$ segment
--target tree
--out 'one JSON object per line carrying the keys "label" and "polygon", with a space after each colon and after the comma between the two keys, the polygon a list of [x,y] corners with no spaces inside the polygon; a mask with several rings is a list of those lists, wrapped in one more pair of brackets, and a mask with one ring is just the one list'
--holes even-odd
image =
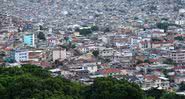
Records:
{"label": "tree", "polygon": [[39,25],[39,29],[42,30],[44,30],[43,26]]}
{"label": "tree", "polygon": [[97,26],[92,26],[91,29],[93,31],[98,31],[99,29],[99,27]]}
{"label": "tree", "polygon": [[152,5],[149,10],[152,12],[157,10],[157,6],[154,6]]}
{"label": "tree", "polygon": [[1,83],[0,85],[0,96],[5,97],[6,93],[6,89]]}
{"label": "tree", "polygon": [[34,99],[32,98],[41,99],[55,99],[61,97],[59,98],[70,99],[82,99],[80,92],[82,87],[80,84],[71,82],[65,79],[58,77],[51,77],[49,71],[40,67],[32,65],[24,65],[23,67],[19,68],[18,67],[6,68],[0,67],[0,99]]}
{"label": "tree", "polygon": [[99,51],[97,50],[95,51],[93,51],[92,54],[96,57],[100,56],[99,55]]}
{"label": "tree", "polygon": [[149,61],[151,60],[146,59],[145,61],[144,59],[144,63],[152,64],[154,62]]}
{"label": "tree", "polygon": [[105,28],[104,33],[109,32],[110,32],[110,30],[107,26],[107,28]]}
{"label": "tree", "polygon": [[156,98],[150,96],[145,99],[154,99]]}
{"label": "tree", "polygon": [[185,89],[185,83],[183,82],[182,82],[179,87],[181,87],[179,89],[180,91],[184,91]]}
{"label": "tree", "polygon": [[165,30],[163,31],[166,32],[167,32],[169,25],[168,23],[157,23],[157,28]]}
{"label": "tree", "polygon": [[76,27],[75,32],[80,32],[80,30],[81,29],[77,28]]}
{"label": "tree", "polygon": [[178,36],[173,39],[180,41],[184,41],[185,39],[185,38],[181,36]]}
{"label": "tree", "polygon": [[162,41],[160,38],[151,38],[152,42],[155,42]]}
{"label": "tree", "polygon": [[185,99],[185,96],[183,95],[178,95],[174,93],[166,92],[166,93],[162,95],[160,99]]}
{"label": "tree", "polygon": [[83,97],[86,99],[143,99],[144,97],[143,91],[139,88],[140,87],[134,84],[126,82],[128,81],[123,80],[119,80],[111,78],[99,78],[95,80],[93,85],[92,86],[88,86],[84,93],[85,96]]}
{"label": "tree", "polygon": [[67,49],[67,46],[65,45],[60,46],[65,49]]}
{"label": "tree", "polygon": [[76,44],[71,44],[71,48],[73,49],[77,47]]}
{"label": "tree", "polygon": [[45,35],[43,32],[39,32],[38,36],[37,37],[42,40],[46,40]]}
{"label": "tree", "polygon": [[162,63],[166,64],[175,65],[177,65],[177,63],[171,59],[169,58],[168,58]]}
{"label": "tree", "polygon": [[92,34],[92,30],[90,29],[80,29],[80,34],[86,36]]}
{"label": "tree", "polygon": [[0,51],[0,58],[3,58],[6,54],[4,51]]}
{"label": "tree", "polygon": [[133,83],[129,83],[128,81],[115,79],[116,78],[97,78],[92,85],[83,85],[76,82],[72,82],[58,76],[56,77],[52,77],[49,71],[38,66],[26,64],[19,68],[20,67],[12,67],[10,68],[0,67],[0,99],[185,99],[185,96],[167,92],[162,90],[155,89],[151,89],[147,91],[143,92],[139,86]]}
{"label": "tree", "polygon": [[150,96],[156,98],[154,99],[158,99],[166,92],[163,90],[159,90],[155,88],[152,88],[152,89],[145,91],[146,96]]}

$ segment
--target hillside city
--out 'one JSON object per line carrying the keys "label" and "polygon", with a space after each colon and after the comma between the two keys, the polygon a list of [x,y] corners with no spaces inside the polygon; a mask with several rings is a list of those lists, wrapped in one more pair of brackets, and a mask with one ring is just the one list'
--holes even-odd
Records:
{"label": "hillside city", "polygon": [[152,88],[174,92],[185,95],[185,31],[185,0],[0,0],[0,66],[9,68],[18,66],[20,67],[26,64],[36,65],[45,68],[49,69],[53,77],[60,76],[66,79],[88,85],[92,85],[95,79],[101,77],[111,77],[119,80],[124,79],[131,83],[136,83],[143,90],[148,90]]}

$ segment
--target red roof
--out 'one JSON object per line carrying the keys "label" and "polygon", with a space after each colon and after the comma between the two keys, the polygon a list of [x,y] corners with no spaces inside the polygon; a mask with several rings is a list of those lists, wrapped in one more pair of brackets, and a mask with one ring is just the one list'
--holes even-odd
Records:
{"label": "red roof", "polygon": [[103,74],[116,73],[120,73],[121,71],[122,70],[111,68],[106,69],[98,70],[99,73]]}
{"label": "red roof", "polygon": [[152,44],[166,44],[170,43],[170,44],[174,43],[174,40],[171,40],[167,41],[153,41]]}
{"label": "red roof", "polygon": [[183,36],[184,38],[185,34],[176,34],[175,37],[182,36]]}
{"label": "red roof", "polygon": [[154,50],[156,51],[152,51],[151,54],[156,54],[160,53],[160,50]]}
{"label": "red roof", "polygon": [[109,65],[107,64],[101,64],[101,66],[107,67]]}
{"label": "red roof", "polygon": [[155,80],[159,79],[158,76],[152,75],[145,75],[144,78],[148,80]]}
{"label": "red roof", "polygon": [[138,66],[149,66],[151,64],[147,63],[142,63],[138,64]]}
{"label": "red roof", "polygon": [[176,66],[178,67],[174,67],[174,69],[185,69],[185,66]]}
{"label": "red roof", "polygon": [[9,47],[7,47],[3,49],[6,51],[9,51],[13,49]]}
{"label": "red roof", "polygon": [[146,44],[150,41],[143,41],[139,42],[142,44]]}
{"label": "red roof", "polygon": [[156,59],[149,59],[150,62],[158,62],[158,60]]}
{"label": "red roof", "polygon": [[153,31],[152,34],[166,34],[163,32],[157,31]]}
{"label": "red roof", "polygon": [[51,67],[52,65],[48,62],[41,62],[41,66],[45,68],[47,67]]}

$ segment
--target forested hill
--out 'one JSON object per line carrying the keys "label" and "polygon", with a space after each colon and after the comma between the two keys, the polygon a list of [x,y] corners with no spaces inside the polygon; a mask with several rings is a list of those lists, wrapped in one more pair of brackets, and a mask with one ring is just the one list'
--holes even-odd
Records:
{"label": "forested hill", "polygon": [[182,96],[155,89],[151,89],[151,90],[145,92],[140,89],[136,84],[129,83],[126,81],[122,80],[118,80],[111,78],[99,78],[95,80],[93,85],[89,86],[83,85],[66,80],[64,78],[58,77],[52,77],[48,71],[39,67],[31,65],[24,65],[23,67],[19,68],[20,67],[7,68],[1,67],[0,70],[0,99],[185,99],[185,96]]}

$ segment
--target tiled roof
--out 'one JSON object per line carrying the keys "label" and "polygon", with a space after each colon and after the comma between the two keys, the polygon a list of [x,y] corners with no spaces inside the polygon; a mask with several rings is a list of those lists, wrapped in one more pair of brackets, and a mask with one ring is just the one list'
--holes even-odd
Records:
{"label": "tiled roof", "polygon": [[159,79],[158,76],[152,75],[145,75],[144,78],[148,80],[155,80]]}
{"label": "tiled roof", "polygon": [[122,70],[111,68],[106,69],[98,70],[99,73],[103,74],[116,73],[120,73],[121,71]]}
{"label": "tiled roof", "polygon": [[174,67],[174,69],[185,69],[185,66],[177,66],[179,67]]}

